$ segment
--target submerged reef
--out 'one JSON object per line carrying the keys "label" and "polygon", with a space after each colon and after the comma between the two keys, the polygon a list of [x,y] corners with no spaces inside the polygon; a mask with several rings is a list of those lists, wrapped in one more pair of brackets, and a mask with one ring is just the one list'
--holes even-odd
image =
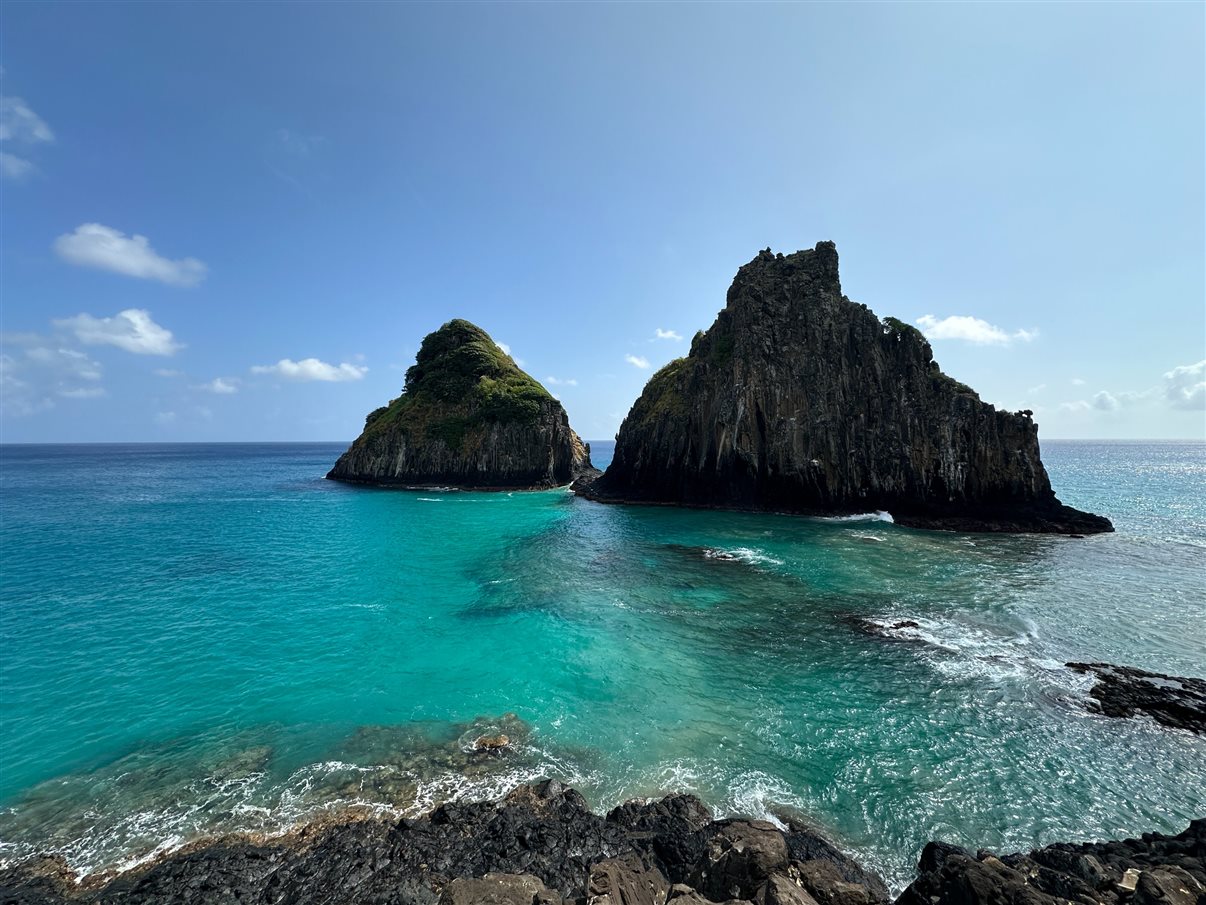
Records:
{"label": "submerged reef", "polygon": [[578,482],[577,492],[603,502],[636,502],[821,514],[884,510],[906,526],[957,530],[1084,534],[1114,530],[1108,519],[1065,506],[1056,498],[1040,458],[1037,428],[1029,412],[1006,413],[981,400],[973,389],[942,373],[922,332],[896,318],[881,318],[842,294],[835,244],[823,241],[811,249],[784,256],[765,250],[738,271],[714,325],[694,338],[688,355],[663,367],[651,379],[619,428],[613,462],[601,478]]}
{"label": "submerged reef", "polygon": [[[234,837],[184,848],[140,869],[77,884],[62,859],[47,857],[0,871],[0,902],[10,905],[63,905],[67,903],[389,903],[393,905],[643,905],[727,903],[731,905],[888,905],[889,892],[881,881],[808,827],[790,821],[783,827],[757,820],[716,820],[699,800],[687,794],[627,803],[600,817],[590,811],[581,795],[553,780],[518,788],[500,802],[444,804],[418,819],[365,819],[319,822],[274,839]],[[1197,905],[1206,899],[1206,820],[1196,820],[1180,835],[1144,834],[1143,839],[1080,845],[1055,845],[1023,855],[997,856],[933,842],[922,851],[917,878],[896,901],[896,905],[995,905],[1000,902],[1031,905]]]}
{"label": "submerged reef", "polygon": [[564,407],[537,381],[520,369],[484,330],[467,321],[456,318],[424,338],[415,364],[407,370],[403,394],[367,415],[364,430],[326,476],[331,480],[383,486],[424,486],[439,485],[483,489],[545,488],[565,485],[592,471],[588,447],[570,427]]}

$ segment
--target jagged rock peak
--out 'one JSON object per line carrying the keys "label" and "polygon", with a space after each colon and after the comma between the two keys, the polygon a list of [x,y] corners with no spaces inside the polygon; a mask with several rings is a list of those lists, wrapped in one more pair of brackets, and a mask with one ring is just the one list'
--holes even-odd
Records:
{"label": "jagged rock peak", "polygon": [[364,431],[326,476],[330,479],[383,486],[416,486],[439,485],[483,489],[539,488],[564,485],[591,471],[588,447],[570,427],[563,407],[540,383],[520,369],[511,357],[482,329],[463,319],[451,320],[423,340],[415,364],[407,370],[403,394],[367,415]]}
{"label": "jagged rock peak", "polygon": [[942,373],[922,332],[897,318],[883,318],[842,295],[836,245],[822,241],[812,249],[785,255],[764,250],[738,271],[713,327],[695,335],[688,354],[655,373],[620,428],[613,462],[601,479],[580,483],[578,491],[594,499],[825,514],[886,510],[906,525],[960,530],[1088,533],[1113,530],[1107,519],[1065,507],[1056,499],[1039,455],[1037,429],[1028,412],[1005,413],[982,401],[971,388]]}

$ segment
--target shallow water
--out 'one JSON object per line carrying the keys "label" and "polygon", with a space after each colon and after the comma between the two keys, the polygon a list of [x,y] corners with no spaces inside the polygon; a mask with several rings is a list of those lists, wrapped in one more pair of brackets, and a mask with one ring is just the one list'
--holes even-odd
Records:
{"label": "shallow water", "polygon": [[[275,830],[314,813],[357,805],[406,814],[455,795],[495,795],[542,774],[569,780],[597,807],[670,791],[696,791],[720,813],[803,814],[899,887],[929,838],[1002,849],[1155,830],[1178,831],[1206,810],[1206,740],[1144,721],[1092,717],[1081,706],[1089,682],[1061,665],[1068,660],[1103,660],[1185,675],[1206,675],[1206,450],[1202,443],[1065,443],[1045,443],[1043,457],[1063,501],[1111,516],[1119,532],[1085,539],[963,535],[907,530],[876,517],[832,520],[592,504],[561,491],[505,494],[379,491],[322,481],[342,444],[2,447],[2,692],[0,855],[59,850],[82,872],[132,862],[196,836],[234,829]],[[472,753],[473,739],[499,730],[513,738],[515,754],[494,759]]]}

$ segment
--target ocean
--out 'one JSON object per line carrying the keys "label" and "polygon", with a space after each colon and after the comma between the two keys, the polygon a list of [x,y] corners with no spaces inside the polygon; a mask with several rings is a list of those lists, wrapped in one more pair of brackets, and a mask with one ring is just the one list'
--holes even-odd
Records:
{"label": "ocean", "polygon": [[[494,797],[542,775],[566,780],[600,810],[629,798],[694,791],[718,813],[807,820],[898,888],[910,880],[920,848],[931,838],[1007,852],[1065,840],[1116,838],[1151,830],[1175,832],[1206,813],[1206,739],[1148,721],[1095,717],[1084,706],[1091,681],[1065,668],[1065,661],[1104,661],[1181,675],[1206,676],[1206,444],[1195,442],[1044,442],[1043,457],[1062,501],[1113,518],[1118,533],[1091,537],[991,536],[905,530],[878,514],[838,519],[599,505],[562,491],[501,493],[375,491],[322,480],[346,444],[0,446],[0,858],[60,852],[78,873],[131,866],[193,839],[231,831],[275,833],[298,821],[347,809],[406,815],[458,796]],[[481,757],[472,741],[501,731],[512,742],[509,756]],[[606,464],[612,444],[594,443],[596,464]]]}

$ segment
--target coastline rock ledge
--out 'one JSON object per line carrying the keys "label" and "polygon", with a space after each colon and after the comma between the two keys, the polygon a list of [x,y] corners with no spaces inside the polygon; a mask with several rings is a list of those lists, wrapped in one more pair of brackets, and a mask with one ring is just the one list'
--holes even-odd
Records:
{"label": "coastline rock ledge", "polygon": [[905,526],[953,530],[1085,534],[1113,531],[1110,520],[1060,504],[1040,459],[1037,427],[1029,412],[1001,412],[940,369],[922,332],[895,318],[883,318],[842,295],[835,243],[822,241],[813,248],[784,256],[765,249],[738,271],[713,327],[695,335],[688,355],[663,367],[652,377],[619,429],[613,462],[601,478],[578,482],[576,492],[601,502],[635,502],[818,514],[847,514],[884,509]]}
{"label": "coastline rock ledge", "polygon": [[326,475],[328,479],[379,486],[450,486],[485,490],[549,488],[566,485],[584,475],[599,474],[590,465],[589,448],[570,427],[564,407],[540,383],[521,370],[484,330],[465,320],[454,319],[424,338],[415,364],[407,370],[403,394],[367,415],[363,432]]}

